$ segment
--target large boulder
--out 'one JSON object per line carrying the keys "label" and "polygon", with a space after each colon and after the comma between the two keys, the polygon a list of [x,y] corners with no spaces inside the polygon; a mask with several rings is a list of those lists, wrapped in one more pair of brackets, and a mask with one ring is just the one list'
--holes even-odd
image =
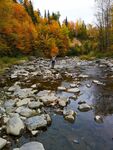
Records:
{"label": "large boulder", "polygon": [[43,143],[35,142],[31,142],[24,144],[21,148],[20,146],[20,150],[45,150],[43,145],[41,144]]}
{"label": "large boulder", "polygon": [[8,134],[17,135],[15,136],[20,135],[21,130],[24,129],[24,124],[22,120],[18,117],[13,117],[9,119],[7,123],[6,130],[7,128],[7,134]]}
{"label": "large boulder", "polygon": [[5,139],[1,138],[0,139],[0,149],[2,149],[7,143],[7,141]]}
{"label": "large boulder", "polygon": [[25,123],[27,127],[30,131],[33,130],[37,130],[35,129],[46,127],[47,125],[47,121],[45,116],[43,115],[39,115],[41,116],[36,116],[29,118],[25,121]]}

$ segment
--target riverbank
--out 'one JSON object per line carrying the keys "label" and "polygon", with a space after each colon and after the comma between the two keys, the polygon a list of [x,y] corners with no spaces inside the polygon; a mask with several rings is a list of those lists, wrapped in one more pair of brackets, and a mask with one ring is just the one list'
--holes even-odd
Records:
{"label": "riverbank", "polygon": [[15,64],[19,64],[23,62],[28,60],[28,57],[23,56],[21,57],[0,57],[0,74],[1,74],[8,68]]}

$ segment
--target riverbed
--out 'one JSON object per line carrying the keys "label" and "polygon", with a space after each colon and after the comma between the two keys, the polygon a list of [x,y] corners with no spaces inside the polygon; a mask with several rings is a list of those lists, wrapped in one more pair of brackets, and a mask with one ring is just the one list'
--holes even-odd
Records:
{"label": "riverbed", "polygon": [[[16,65],[11,68],[7,71],[7,75],[2,80],[1,89],[2,95],[5,93],[6,97],[2,100],[6,101],[9,97],[13,99],[18,97],[13,95],[13,93],[8,91],[9,88],[13,86],[18,84],[22,88],[29,88],[33,87],[35,91],[34,94],[44,90],[49,90],[55,93],[57,97],[69,99],[69,103],[61,109],[68,109],[73,110],[77,114],[72,122],[65,120],[64,115],[56,113],[56,110],[60,107],[44,106],[45,111],[49,114],[52,120],[51,124],[45,129],[38,132],[35,136],[31,134],[28,130],[24,130],[23,133],[16,137],[11,135],[6,134],[5,130],[1,131],[1,137],[4,137],[9,143],[4,148],[4,150],[11,150],[14,148],[20,148],[24,144],[33,141],[37,141],[43,144],[45,150],[113,150],[113,59],[101,59],[90,61],[84,61],[77,58],[66,58],[64,59],[58,59],[56,62],[55,68],[51,70],[50,64],[50,60],[45,60],[41,59],[31,61],[20,65]],[[66,89],[70,89],[70,85],[72,85],[76,83],[76,87],[81,91],[78,93],[71,93],[66,90],[58,90],[58,87],[65,87]],[[79,110],[79,102],[83,103],[87,103],[92,109],[84,112]],[[36,68],[39,64],[43,73],[37,76],[36,72]],[[102,121],[95,120],[95,116],[100,116]],[[23,70],[23,74],[18,72],[21,68]],[[52,75],[56,75],[58,76],[54,78]],[[46,73],[43,71],[46,67]],[[3,125],[1,120],[1,122],[1,128]],[[39,62],[43,62],[40,65]],[[30,66],[28,70],[28,65]],[[1,103],[3,106],[3,101]],[[45,68],[42,66],[45,65]],[[52,71],[52,73],[48,71]],[[72,97],[76,96],[76,98]],[[35,70],[32,69],[35,68]]]}

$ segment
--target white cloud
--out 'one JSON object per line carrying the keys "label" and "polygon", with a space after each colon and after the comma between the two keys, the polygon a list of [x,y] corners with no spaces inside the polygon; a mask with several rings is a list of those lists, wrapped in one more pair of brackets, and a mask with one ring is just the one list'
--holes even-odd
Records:
{"label": "white cloud", "polygon": [[61,16],[61,20],[65,19],[66,15],[70,21],[71,20],[75,21],[77,19],[82,18],[80,19],[85,20],[86,23],[89,23],[93,21],[94,17],[94,0],[32,0],[33,4],[35,9],[39,8],[42,14],[44,13],[44,10],[50,10],[50,12],[53,12],[60,11]]}

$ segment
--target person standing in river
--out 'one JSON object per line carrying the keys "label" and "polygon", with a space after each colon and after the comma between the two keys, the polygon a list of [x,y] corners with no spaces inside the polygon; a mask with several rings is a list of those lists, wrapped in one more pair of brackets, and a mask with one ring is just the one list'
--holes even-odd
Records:
{"label": "person standing in river", "polygon": [[51,60],[51,67],[53,70],[55,65],[56,59],[55,61],[56,57],[54,55]]}

